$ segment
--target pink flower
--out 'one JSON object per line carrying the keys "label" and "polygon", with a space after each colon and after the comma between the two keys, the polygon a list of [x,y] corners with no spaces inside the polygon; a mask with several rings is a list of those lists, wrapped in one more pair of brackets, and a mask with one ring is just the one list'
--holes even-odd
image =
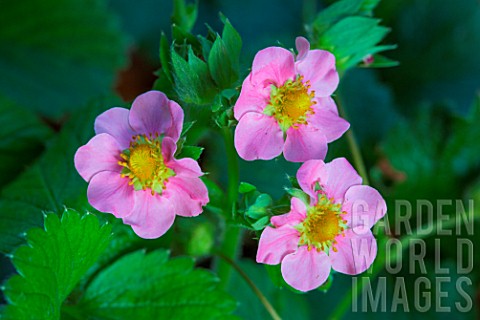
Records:
{"label": "pink flower", "polygon": [[150,91],[135,98],[130,110],[122,108],[112,108],[98,116],[95,122],[96,135],[85,145],[79,148],[75,155],[75,167],[82,177],[89,183],[87,194],[90,204],[99,211],[108,212],[123,220],[127,224],[131,225],[136,234],[144,238],[157,238],[164,234],[172,225],[176,215],[190,217],[199,215],[202,211],[202,207],[209,201],[207,188],[199,177],[203,174],[197,162],[189,158],[175,159],[176,143],[180,136],[183,124],[184,112],[177,103],[168,99],[162,92]]}
{"label": "pink flower", "polygon": [[254,59],[251,72],[244,81],[240,95],[234,107],[234,116],[239,121],[235,133],[235,146],[240,157],[246,160],[262,159],[267,160],[272,159],[283,153],[286,160],[294,162],[302,162],[312,159],[324,159],[327,152],[327,144],[341,137],[349,128],[348,122],[339,117],[335,103],[330,96],[338,86],[339,78],[335,66],[335,58],[331,53],[321,50],[309,50],[310,46],[306,38],[298,37],[296,43],[298,54],[295,60],[294,53],[279,47],[269,47],[258,52]]}
{"label": "pink flower", "polygon": [[386,212],[386,203],[376,189],[361,184],[362,180],[346,159],[340,158],[326,164],[321,160],[311,160],[304,163],[297,172],[297,179],[302,189],[309,197],[308,204],[295,197],[291,198],[291,210],[287,214],[271,217],[272,227],[266,227],[260,238],[256,260],[260,263],[273,265],[281,263],[281,271],[286,283],[301,291],[308,291],[316,288],[326,281],[332,268],[339,272],[352,275],[364,272],[374,261],[377,251],[376,241],[370,229]]}

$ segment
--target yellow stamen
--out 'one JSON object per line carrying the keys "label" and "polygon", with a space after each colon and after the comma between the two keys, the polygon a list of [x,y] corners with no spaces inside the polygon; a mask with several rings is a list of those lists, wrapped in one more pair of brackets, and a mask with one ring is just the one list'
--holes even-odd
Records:
{"label": "yellow stamen", "polygon": [[346,221],[340,216],[346,213],[341,211],[341,205],[334,203],[333,199],[328,199],[325,195],[321,194],[318,199],[318,203],[315,206],[308,209],[306,219],[300,224],[296,226],[300,233],[299,245],[307,245],[309,250],[313,247],[319,252],[324,251],[328,253],[331,248],[335,252],[338,250],[334,247],[338,242],[334,239],[340,235],[345,236],[345,231],[347,228]]}
{"label": "yellow stamen", "polygon": [[273,86],[271,92],[271,97],[269,105],[265,108],[264,113],[275,117],[284,132],[292,126],[297,129],[299,124],[307,124],[307,117],[314,113],[312,106],[317,103],[313,99],[315,95],[314,91],[310,89],[309,81],[303,82],[303,76],[298,76],[295,81],[288,80],[281,86],[277,88]]}
{"label": "yellow stamen", "polygon": [[145,135],[133,136],[129,148],[123,151],[120,156],[124,161],[119,161],[118,164],[124,167],[121,173],[122,178],[127,177],[130,179],[129,184],[134,186],[135,190],[144,190],[151,189],[152,196],[163,191],[168,180],[171,176],[175,175],[174,171],[165,165],[162,153],[161,146],[158,136],[153,139],[151,134],[149,138]]}

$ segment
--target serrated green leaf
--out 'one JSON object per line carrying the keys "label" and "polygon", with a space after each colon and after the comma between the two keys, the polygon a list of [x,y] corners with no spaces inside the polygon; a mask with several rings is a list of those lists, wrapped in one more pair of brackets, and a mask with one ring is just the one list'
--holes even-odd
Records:
{"label": "serrated green leaf", "polygon": [[312,25],[315,38],[319,37],[333,25],[342,19],[357,14],[360,10],[364,1],[365,0],[343,0],[334,3],[320,12],[315,20]]}
{"label": "serrated green leaf", "polygon": [[188,32],[190,32],[195,24],[197,18],[198,12],[198,0],[193,3],[187,4],[185,0],[173,0],[173,9],[172,22],[179,25],[183,29]]}
{"label": "serrated green leaf", "polygon": [[238,80],[239,74],[239,61],[242,42],[241,37],[231,24],[227,18],[221,15],[221,18],[224,23],[224,27],[222,37],[217,35],[208,55],[208,63],[210,72],[212,77],[219,88],[222,89],[230,88]]}
{"label": "serrated green leaf", "polygon": [[347,17],[334,25],[325,32],[319,39],[319,47],[327,50],[333,53],[337,59],[337,67],[341,70],[345,70],[361,62],[363,57],[374,52],[374,50],[378,52],[376,46],[386,35],[390,29],[378,25],[380,20],[366,17]]}
{"label": "serrated green leaf", "polygon": [[36,156],[43,150],[46,141],[52,134],[52,130],[44,123],[42,123],[38,117],[17,105],[0,97],[0,164],[1,162],[0,171],[0,189],[8,182],[22,171],[28,165],[35,160]]}
{"label": "serrated green leaf", "polygon": [[365,15],[370,16],[373,14],[373,10],[377,7],[381,0],[363,0],[363,2],[359,11],[360,13]]}
{"label": "serrated green leaf", "polygon": [[66,111],[81,107],[90,99],[109,92],[117,70],[124,63],[125,42],[114,16],[106,8],[104,0],[26,0],[24,1],[2,1],[2,8],[0,12],[0,69],[2,73],[0,80],[0,94],[21,105],[32,109],[50,117],[58,117]]}
{"label": "serrated green leaf", "polygon": [[168,259],[168,251],[159,250],[146,254],[141,250],[123,257],[112,265],[101,271],[89,284],[77,308],[77,312],[91,317],[105,319],[190,319],[194,317],[200,319],[222,319],[233,311],[236,305],[233,299],[217,288],[218,280],[210,271],[199,269],[194,269],[194,261],[189,258],[178,258]]}
{"label": "serrated green leaf", "polygon": [[53,211],[59,214],[63,212],[64,206],[73,207],[79,210],[91,210],[86,198],[86,184],[74,168],[73,158],[77,148],[88,141],[93,135],[93,124],[96,116],[114,102],[97,101],[97,102],[78,112],[66,124],[60,135],[56,136],[43,156],[13,182],[3,188],[1,195],[0,206],[0,252],[8,253],[24,241],[22,234],[32,227],[41,227],[43,220],[42,211]]}
{"label": "serrated green leaf", "polygon": [[6,282],[4,293],[9,304],[5,309],[5,319],[60,319],[61,306],[81,278],[96,261],[107,246],[110,238],[111,227],[106,225],[100,226],[98,219],[92,213],[82,216],[73,210],[66,210],[60,220],[56,214],[47,214],[45,218],[45,230],[33,228],[27,232],[27,238],[28,246],[19,247],[13,255],[12,261],[19,274],[12,277]]}
{"label": "serrated green leaf", "polygon": [[210,51],[208,59],[208,65],[211,75],[213,79],[217,85],[221,89],[230,87],[238,78],[238,71],[234,69],[232,61],[234,57],[230,55],[225,44],[223,40],[218,36],[213,45]]}
{"label": "serrated green leaf", "polygon": [[191,47],[188,48],[188,62],[175,52],[173,45],[171,49],[172,59],[172,63],[174,72],[175,84],[178,96],[186,103],[191,103],[199,105],[203,105],[213,100],[215,93],[214,86],[210,77],[207,64],[196,56],[193,52]]}
{"label": "serrated green leaf", "polygon": [[238,72],[239,68],[239,61],[241,52],[242,44],[242,40],[240,35],[232,25],[228,19],[224,19],[224,28],[222,34],[222,38],[227,49],[227,51],[230,57],[230,60],[232,64],[232,68]]}

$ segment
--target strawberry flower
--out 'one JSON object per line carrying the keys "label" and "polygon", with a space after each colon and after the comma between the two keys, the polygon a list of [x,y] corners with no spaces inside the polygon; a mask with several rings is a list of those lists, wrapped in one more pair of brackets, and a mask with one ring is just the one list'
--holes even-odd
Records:
{"label": "strawberry flower", "polygon": [[311,50],[308,41],[302,37],[297,37],[296,44],[298,54],[295,58],[293,53],[280,47],[269,47],[258,52],[254,59],[251,72],[244,81],[240,95],[234,107],[234,116],[239,121],[235,133],[235,146],[238,153],[245,160],[272,159],[283,153],[286,160],[294,162],[302,162],[312,159],[324,159],[327,152],[327,144],[341,137],[349,127],[348,122],[339,117],[336,105],[330,96],[338,86],[339,78],[335,66],[335,57],[325,50]]}
{"label": "strawberry flower", "polygon": [[386,212],[386,203],[377,190],[369,186],[361,185],[361,178],[345,158],[340,158],[326,164],[321,160],[311,160],[304,163],[297,172],[297,179],[303,191],[307,194],[309,199],[305,202],[295,196],[291,200],[291,210],[287,214],[271,217],[272,227],[266,227],[261,235],[256,260],[260,263],[275,265],[281,263],[281,270],[283,277],[288,284],[300,291],[308,291],[316,288],[326,281],[332,268],[338,272],[353,275],[364,272],[374,261],[377,251],[376,241],[370,229]]}
{"label": "strawberry flower", "polygon": [[170,100],[160,91],[149,91],[136,98],[130,110],[123,108],[112,108],[99,115],[95,122],[96,135],[85,145],[79,148],[75,155],[75,167],[84,180],[89,182],[87,193],[89,203],[99,211],[111,213],[131,226],[137,235],[144,238],[157,238],[164,234],[172,225],[176,215],[188,217],[200,215],[202,208],[209,201],[207,188],[199,177],[203,174],[197,162],[191,158],[175,159],[176,145],[182,131],[184,112],[176,102]]}

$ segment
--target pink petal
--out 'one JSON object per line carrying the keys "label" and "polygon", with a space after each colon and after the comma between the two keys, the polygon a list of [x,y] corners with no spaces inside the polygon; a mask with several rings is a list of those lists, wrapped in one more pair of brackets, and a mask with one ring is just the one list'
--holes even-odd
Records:
{"label": "pink petal", "polygon": [[385,201],[377,190],[369,186],[361,185],[356,185],[349,188],[345,194],[345,199],[341,209],[347,212],[343,217],[347,220],[350,227],[355,229],[355,231],[360,233],[368,231],[375,223],[385,215],[387,209]]}
{"label": "pink petal", "polygon": [[299,232],[290,226],[287,225],[277,228],[266,227],[262,233],[260,239],[256,259],[257,262],[271,265],[279,264],[285,256],[296,251],[297,250],[299,238]]}
{"label": "pink petal", "polygon": [[306,217],[306,207],[304,203],[298,198],[292,197],[291,202],[291,209],[288,213],[271,217],[271,223],[276,227],[280,227],[287,224],[291,226],[294,226],[302,222]]}
{"label": "pink petal", "polygon": [[324,180],[323,176],[320,184],[325,191],[328,197],[333,197],[336,203],[342,203],[346,192],[351,186],[356,185],[361,185],[362,179],[348,161],[344,158],[338,158],[324,165],[327,173]]}
{"label": "pink petal", "polygon": [[198,162],[191,158],[175,159],[174,156],[177,146],[173,139],[169,137],[165,137],[162,141],[162,153],[166,166],[170,168],[178,175],[188,176],[193,177],[198,177],[204,174],[199,167]]}
{"label": "pink petal", "polygon": [[336,105],[334,100],[330,97],[314,97],[313,99],[316,103],[316,107],[321,110],[322,109],[328,110],[336,115],[338,115],[338,109]]}
{"label": "pink petal", "polygon": [[96,134],[106,133],[110,135],[116,139],[119,145],[122,150],[128,149],[133,136],[136,134],[130,126],[128,119],[130,111],[128,109],[116,107],[117,108],[112,108],[106,111],[101,114],[96,118],[94,126]]}
{"label": "pink petal", "polygon": [[330,52],[322,50],[310,50],[306,57],[300,60],[295,63],[297,73],[304,76],[304,81],[310,81],[311,89],[315,91],[315,96],[320,97],[326,97],[331,95],[337,87],[339,82],[339,77],[335,67],[335,57]]}
{"label": "pink petal", "polygon": [[322,179],[326,178],[327,174],[325,164],[322,160],[309,160],[302,165],[297,172],[297,179],[300,186],[302,190],[308,194],[313,200],[312,204],[316,203],[317,191],[315,191],[315,187],[316,183],[321,181]]}
{"label": "pink petal", "polygon": [[263,87],[273,84],[277,87],[283,85],[286,80],[295,78],[296,72],[295,74],[294,55],[289,51],[279,47],[269,47],[258,52],[255,57],[252,66],[251,80],[253,85]]}
{"label": "pink petal", "polygon": [[299,36],[301,37],[297,37],[295,41],[296,47],[298,54],[296,58],[297,61],[301,60],[306,57],[308,52],[310,49],[310,44],[306,38]]}
{"label": "pink petal", "polygon": [[176,175],[176,176],[170,178],[167,184],[164,193],[165,197],[169,199],[175,210],[175,214],[186,217],[196,216],[203,212],[203,208],[209,201],[208,191],[204,183],[198,178],[187,176]]}
{"label": "pink petal", "polygon": [[312,126],[306,125],[301,125],[297,128],[291,127],[287,130],[287,136],[283,151],[285,159],[292,162],[304,162],[313,159],[324,159],[328,151],[327,142],[323,130],[320,130]]}
{"label": "pink petal", "polygon": [[318,252],[314,249],[308,250],[308,246],[300,246],[296,252],[288,255],[282,260],[281,270],[283,277],[289,285],[296,289],[304,292],[312,290],[323,284],[328,278],[330,273],[331,265],[329,257],[323,252]]}
{"label": "pink petal", "polygon": [[203,175],[204,173],[202,172],[198,162],[193,159],[189,158],[183,158],[181,159],[175,159],[169,163],[167,163],[167,166],[173,170],[177,175],[192,177],[198,177]]}
{"label": "pink petal", "polygon": [[103,171],[93,176],[87,190],[87,195],[89,203],[96,209],[103,212],[113,213],[118,219],[129,215],[135,205],[134,188],[128,184],[130,180],[127,178],[121,178],[120,173],[108,171]]}
{"label": "pink petal", "polygon": [[270,97],[270,87],[266,88],[262,87],[255,87],[251,82],[251,73],[245,79],[242,85],[241,91],[239,96],[233,109],[235,118],[238,120],[247,112],[255,112],[262,113],[265,106],[269,103]]}
{"label": "pink petal", "polygon": [[361,234],[356,234],[353,230],[349,229],[345,232],[345,236],[340,235],[336,237],[337,244],[335,246],[337,253],[330,249],[330,257],[333,269],[341,273],[353,275],[359,274],[368,269],[375,259],[377,252],[377,245],[376,240],[371,232],[371,231]]}
{"label": "pink petal", "polygon": [[129,122],[132,128],[139,134],[160,134],[172,134],[173,140],[178,139],[179,133],[181,130],[183,124],[178,122],[184,118],[179,114],[178,105],[171,103],[165,95],[164,93],[157,91],[150,91],[138,96],[134,101],[129,116]]}
{"label": "pink petal", "polygon": [[120,158],[121,150],[117,141],[110,135],[103,133],[95,136],[85,145],[79,148],[76,153],[74,159],[75,167],[84,180],[89,181],[93,176],[99,172],[104,171],[121,172],[122,167],[117,162],[122,159]]}
{"label": "pink petal", "polygon": [[165,234],[172,225],[175,218],[174,209],[170,201],[163,196],[158,194],[152,195],[150,190],[140,190],[135,192],[135,206],[132,211],[131,214],[123,218],[124,223],[131,225],[135,233],[139,236],[146,239],[152,239],[157,238]]}
{"label": "pink petal", "polygon": [[246,160],[254,160],[258,159],[269,160],[274,158],[281,154],[283,145],[283,134],[277,122],[273,117],[258,113],[250,112],[242,116],[235,130],[235,147],[240,157]]}
{"label": "pink petal", "polygon": [[166,136],[170,136],[175,142],[178,141],[182,131],[184,119],[184,112],[180,105],[174,101],[173,100],[169,100],[169,106],[172,117],[172,126],[165,132]]}
{"label": "pink petal", "polygon": [[326,100],[325,103],[329,107],[325,107],[325,105],[321,105],[317,104],[313,105],[314,114],[308,118],[308,125],[316,128],[322,131],[326,138],[326,142],[331,142],[341,137],[348,129],[350,125],[347,121],[342,118],[338,116],[338,114],[329,110],[335,109],[336,112],[336,107],[333,99],[329,98],[322,98],[322,100]]}
{"label": "pink petal", "polygon": [[174,161],[174,156],[176,152],[177,148],[176,140],[175,142],[172,138],[171,138],[167,136],[162,139],[162,144],[161,146],[162,150],[162,155],[166,163],[171,162],[169,161]]}

